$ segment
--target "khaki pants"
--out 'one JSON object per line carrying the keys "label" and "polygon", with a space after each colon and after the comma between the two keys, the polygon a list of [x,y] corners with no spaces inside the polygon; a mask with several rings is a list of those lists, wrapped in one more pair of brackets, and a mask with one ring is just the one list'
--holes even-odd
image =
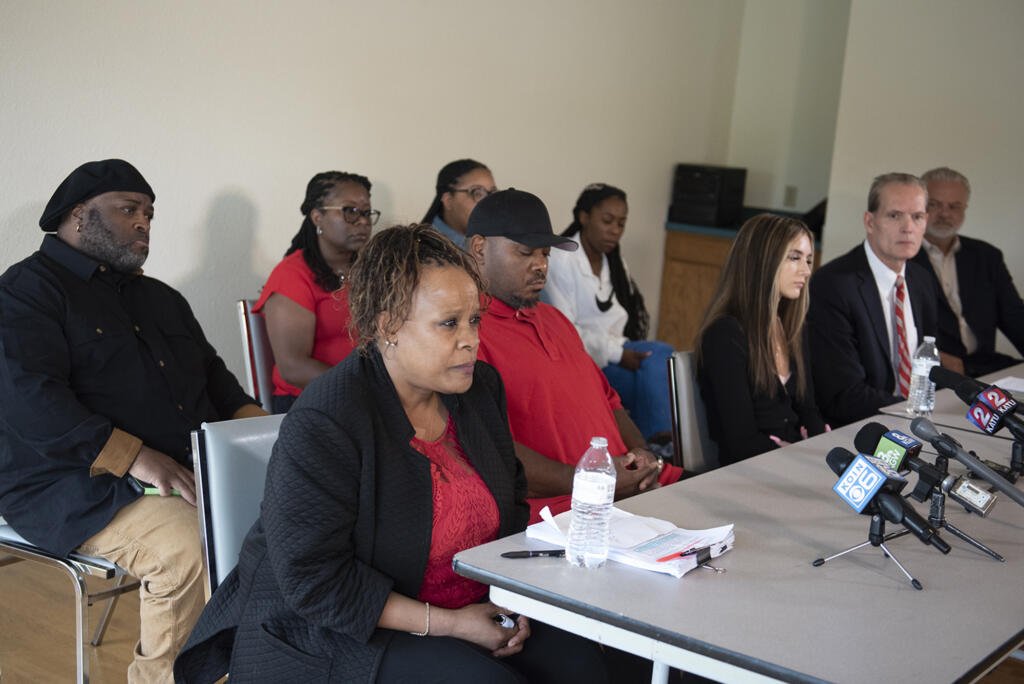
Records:
{"label": "khaki pants", "polygon": [[82,544],[78,550],[83,554],[105,557],[141,580],[140,597],[140,639],[136,646],[134,660],[128,671],[128,681],[134,683],[173,682],[173,661],[185,643],[204,606],[204,587],[197,510],[178,496],[166,497],[144,496],[120,510],[105,528]]}

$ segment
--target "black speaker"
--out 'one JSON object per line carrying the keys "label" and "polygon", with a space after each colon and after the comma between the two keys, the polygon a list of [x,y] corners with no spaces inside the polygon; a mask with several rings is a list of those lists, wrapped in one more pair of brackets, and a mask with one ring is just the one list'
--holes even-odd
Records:
{"label": "black speaker", "polygon": [[741,221],[747,169],[710,165],[678,164],[675,170],[672,194],[672,203],[669,210],[669,220],[673,222],[707,226],[738,226]]}

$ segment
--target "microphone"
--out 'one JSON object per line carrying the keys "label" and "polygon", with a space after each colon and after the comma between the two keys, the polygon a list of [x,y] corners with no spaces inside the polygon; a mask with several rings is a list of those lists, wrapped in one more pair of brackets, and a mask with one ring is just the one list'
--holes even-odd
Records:
{"label": "microphone", "polygon": [[899,523],[916,536],[925,544],[930,544],[944,554],[948,554],[951,549],[948,543],[939,536],[937,531],[900,496],[882,491],[877,496],[879,511],[886,520],[895,523]]}
{"label": "microphone", "polygon": [[1024,420],[1014,412],[1017,403],[1009,393],[993,385],[989,386],[971,378],[935,365],[930,371],[929,378],[939,387],[952,388],[957,395],[969,408],[966,416],[969,421],[988,434],[993,434],[1003,427],[1007,427],[1018,441],[1024,441]]}
{"label": "microphone", "polygon": [[921,442],[897,430],[891,430],[876,421],[864,424],[855,437],[855,445],[860,453],[872,453],[897,471],[906,472],[912,470],[918,474],[918,481],[910,496],[920,502],[927,500],[936,487],[969,511],[984,517],[989,513],[997,497],[993,494],[980,489],[963,477],[956,477],[928,462],[918,458],[922,446]]}
{"label": "microphone", "polygon": [[864,454],[855,455],[837,446],[827,454],[826,461],[833,472],[842,473],[833,490],[858,513],[870,515],[881,515],[885,520],[902,525],[926,544],[931,544],[943,553],[949,553],[950,547],[927,521],[909,506],[899,493],[907,483],[906,479],[880,459]]}
{"label": "microphone", "polygon": [[859,453],[870,454],[884,461],[893,469],[902,472],[912,469],[909,461],[916,458],[920,455],[922,443],[910,436],[897,430],[890,430],[885,426],[876,422],[871,422],[864,425],[855,436],[854,443]]}
{"label": "microphone", "polygon": [[831,450],[826,457],[826,461],[835,473],[844,462],[848,465],[842,470],[838,480],[833,489],[844,501],[859,513],[872,514],[876,511],[876,506],[871,506],[877,493],[881,491],[898,494],[907,483],[906,479],[879,459],[863,454],[854,455],[844,449],[838,447]]}
{"label": "microphone", "polygon": [[913,433],[931,443],[941,456],[952,457],[961,462],[964,466],[978,474],[1000,491],[1024,507],[1024,493],[1011,485],[997,473],[974,456],[966,452],[958,442],[947,434],[940,434],[931,421],[926,418],[919,417],[912,420],[911,427]]}

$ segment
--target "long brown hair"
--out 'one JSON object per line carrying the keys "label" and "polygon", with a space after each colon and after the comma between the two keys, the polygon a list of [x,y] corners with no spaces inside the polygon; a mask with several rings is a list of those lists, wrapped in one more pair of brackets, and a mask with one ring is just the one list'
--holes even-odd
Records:
{"label": "long brown hair", "polygon": [[805,234],[813,246],[813,236],[805,224],[797,219],[764,213],[752,217],[744,223],[730,250],[718,284],[695,341],[695,356],[699,365],[702,360],[702,343],[705,332],[713,323],[726,316],[736,317],[748,339],[750,380],[756,393],[774,396],[778,386],[776,365],[774,361],[772,332],[777,317],[781,320],[783,333],[795,365],[797,397],[803,398],[807,390],[802,348],[803,326],[809,302],[808,287],[802,288],[800,295],[796,300],[783,299],[778,287],[777,276],[793,240]]}

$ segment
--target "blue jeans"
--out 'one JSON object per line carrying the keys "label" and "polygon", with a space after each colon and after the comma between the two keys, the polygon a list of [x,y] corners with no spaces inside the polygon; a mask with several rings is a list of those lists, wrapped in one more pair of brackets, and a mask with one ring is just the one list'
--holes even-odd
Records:
{"label": "blue jeans", "polygon": [[624,348],[652,354],[644,359],[638,371],[631,371],[616,364],[610,364],[602,369],[611,385],[619,394],[623,404],[645,438],[649,438],[654,434],[671,430],[669,379],[667,369],[667,360],[674,350],[669,344],[656,341],[626,341]]}

